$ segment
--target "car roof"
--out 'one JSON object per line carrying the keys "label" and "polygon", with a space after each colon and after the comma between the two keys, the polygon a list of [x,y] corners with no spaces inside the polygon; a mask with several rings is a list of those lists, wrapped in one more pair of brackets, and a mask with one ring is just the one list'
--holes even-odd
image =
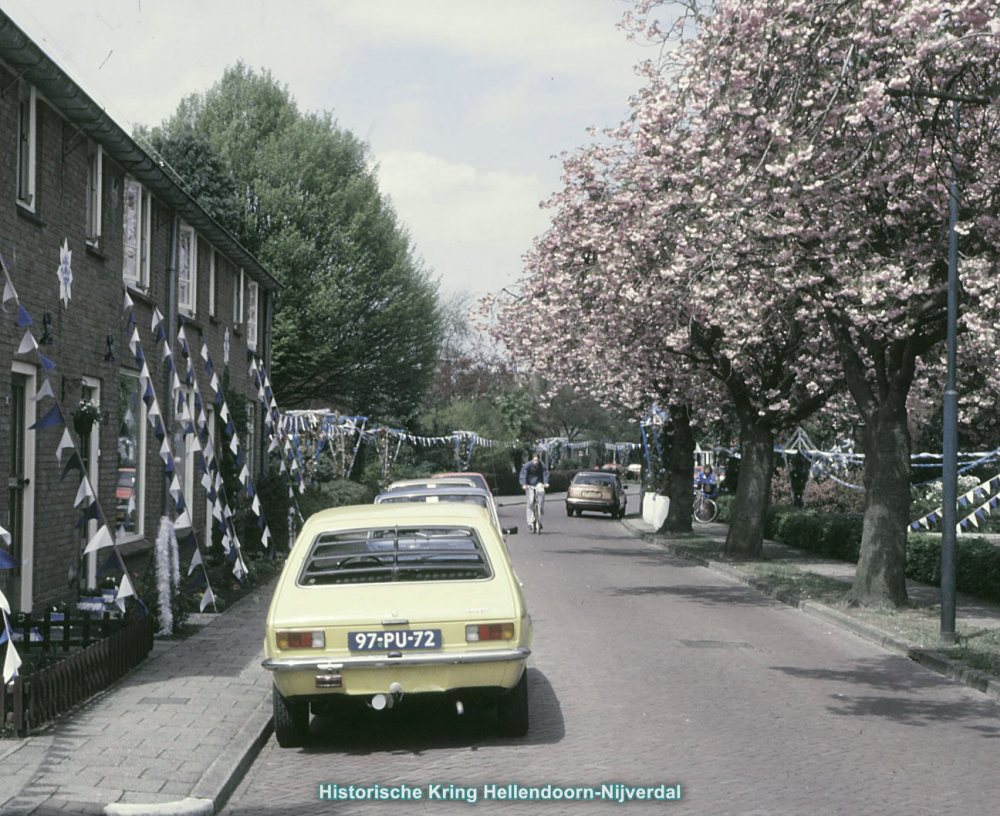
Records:
{"label": "car roof", "polygon": [[326,509],[313,514],[307,521],[302,532],[311,527],[330,528],[347,528],[355,526],[371,526],[422,523],[463,524],[475,526],[479,521],[493,527],[492,520],[486,509],[476,504],[439,502],[435,503],[416,503],[352,505]]}
{"label": "car roof", "polygon": [[380,497],[390,496],[397,497],[401,495],[426,496],[454,495],[469,496],[483,496],[492,500],[492,493],[479,487],[467,485],[447,485],[442,487],[428,486],[418,486],[399,488],[385,491],[376,497],[376,502]]}
{"label": "car roof", "polygon": [[428,477],[426,478],[397,480],[389,484],[387,488],[383,492],[393,491],[398,489],[420,487],[428,487],[434,489],[439,489],[445,486],[461,486],[478,487],[473,479],[462,477],[433,478]]}

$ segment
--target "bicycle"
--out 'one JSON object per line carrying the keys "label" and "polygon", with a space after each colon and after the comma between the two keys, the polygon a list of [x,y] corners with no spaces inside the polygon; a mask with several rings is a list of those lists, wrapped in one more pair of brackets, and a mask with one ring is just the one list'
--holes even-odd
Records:
{"label": "bicycle", "polygon": [[708,523],[713,521],[716,517],[718,513],[718,507],[716,502],[699,490],[695,490],[694,494],[693,513],[693,520],[702,523]]}
{"label": "bicycle", "polygon": [[525,490],[527,497],[527,520],[529,528],[535,534],[540,533],[542,529],[541,517],[543,513],[544,501],[544,491],[545,485],[540,483],[535,485],[526,485]]}

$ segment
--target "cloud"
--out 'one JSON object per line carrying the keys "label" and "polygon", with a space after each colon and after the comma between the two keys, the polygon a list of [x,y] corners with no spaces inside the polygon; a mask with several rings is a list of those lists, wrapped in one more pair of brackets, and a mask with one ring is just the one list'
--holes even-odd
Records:
{"label": "cloud", "polygon": [[636,80],[630,70],[608,71],[608,60],[620,59],[622,65],[632,66],[638,55],[636,48],[616,26],[629,4],[607,0],[602,3],[582,3],[577,0],[507,0],[489,3],[464,0],[401,0],[373,3],[363,0],[356,0],[338,6],[348,27],[356,26],[359,32],[375,32],[383,46],[389,41],[449,50],[453,53],[508,63],[519,71],[547,73],[552,76],[571,74],[603,89],[613,88],[627,95],[635,89]]}
{"label": "cloud", "polygon": [[521,255],[529,249],[533,238],[548,227],[548,214],[537,206],[547,192],[538,176],[518,174],[503,170],[484,171],[467,164],[453,163],[439,157],[417,151],[388,151],[377,156],[380,189],[391,198],[400,219],[408,226],[416,244],[416,250],[439,275],[445,288],[465,288],[478,292],[493,291],[518,279],[521,273]]}

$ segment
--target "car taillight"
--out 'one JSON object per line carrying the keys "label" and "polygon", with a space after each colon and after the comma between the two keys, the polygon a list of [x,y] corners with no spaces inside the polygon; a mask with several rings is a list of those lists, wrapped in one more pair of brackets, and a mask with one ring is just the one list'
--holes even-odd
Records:
{"label": "car taillight", "polygon": [[509,640],[514,638],[514,623],[503,623],[501,624],[470,624],[466,626],[466,638],[467,642],[475,642],[491,640]]}
{"label": "car taillight", "polygon": [[276,633],[277,648],[282,649],[315,648],[325,648],[325,636],[323,631],[301,632],[280,631]]}

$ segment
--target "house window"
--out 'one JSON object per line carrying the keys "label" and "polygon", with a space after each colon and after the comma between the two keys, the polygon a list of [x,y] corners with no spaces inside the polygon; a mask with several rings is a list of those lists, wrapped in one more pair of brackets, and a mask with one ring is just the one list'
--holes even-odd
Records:
{"label": "house window", "polygon": [[148,288],[151,227],[151,197],[139,183],[133,179],[126,179],[124,189],[123,218],[123,277],[126,282],[140,289]]}
{"label": "house window", "polygon": [[22,83],[20,87],[18,115],[17,174],[17,202],[34,212],[35,206],[36,156],[36,92],[35,87]]}
{"label": "house window", "polygon": [[87,241],[94,246],[98,245],[101,236],[102,216],[103,160],[102,146],[89,142],[88,149],[87,204]]}
{"label": "house window", "polygon": [[209,280],[209,303],[208,310],[211,317],[216,317],[216,297],[217,265],[218,253],[213,249],[210,253]]}
{"label": "house window", "polygon": [[256,350],[257,346],[258,306],[258,284],[252,280],[248,285],[247,292],[248,297],[247,302],[246,335],[247,347],[251,350]]}
{"label": "house window", "polygon": [[186,224],[182,224],[180,229],[178,259],[178,308],[183,312],[192,316],[196,310],[197,264],[197,239],[194,229]]}
{"label": "house window", "polygon": [[131,372],[121,372],[119,379],[119,404],[121,415],[118,436],[118,467],[115,494],[115,515],[119,541],[140,538],[144,535],[144,504],[146,436],[146,407],[141,398],[142,390],[139,375]]}
{"label": "house window", "polygon": [[244,270],[241,268],[234,276],[233,305],[233,323],[235,327],[239,327],[243,321],[243,300]]}

